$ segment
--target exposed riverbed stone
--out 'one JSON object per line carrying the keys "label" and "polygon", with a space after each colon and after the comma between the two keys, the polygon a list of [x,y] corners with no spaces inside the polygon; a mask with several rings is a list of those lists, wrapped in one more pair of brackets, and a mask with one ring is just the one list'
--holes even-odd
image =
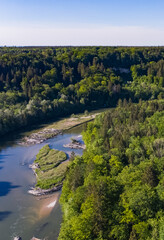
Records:
{"label": "exposed riverbed stone", "polygon": [[[14,240],[22,240],[22,238],[20,237],[14,237]],[[34,237],[30,240],[42,240],[40,239],[39,239]]]}
{"label": "exposed riverbed stone", "polygon": [[33,195],[36,196],[40,196],[50,194],[56,191],[58,191],[62,188],[62,184],[58,186],[51,189],[47,189],[35,188],[31,188],[28,192],[28,193]]}
{"label": "exposed riverbed stone", "polygon": [[26,137],[25,137],[18,143],[21,145],[27,146],[32,145],[39,144],[50,138],[51,138],[60,134],[62,134],[62,131],[61,130],[53,129],[45,129],[41,131],[36,133],[32,133],[30,136]]}
{"label": "exposed riverbed stone", "polygon": [[39,239],[34,237],[30,240],[42,240],[40,239]]}
{"label": "exposed riverbed stone", "polygon": [[34,164],[30,164],[29,167],[30,168],[34,171],[37,169],[41,168],[40,167],[38,163],[32,163]]}
{"label": "exposed riverbed stone", "polygon": [[81,143],[79,140],[72,138],[72,142],[64,145],[62,146],[66,148],[77,149],[85,149],[86,148],[85,144]]}
{"label": "exposed riverbed stone", "polygon": [[77,149],[84,149],[87,147],[83,144],[79,144],[75,143],[74,144],[72,143],[68,143],[70,144],[66,144],[62,146],[66,148]]}

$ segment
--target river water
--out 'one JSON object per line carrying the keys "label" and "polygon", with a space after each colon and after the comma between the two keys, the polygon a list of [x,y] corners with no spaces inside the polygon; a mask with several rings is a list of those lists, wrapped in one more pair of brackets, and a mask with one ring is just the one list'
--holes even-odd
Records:
{"label": "river water", "polygon": [[[30,240],[34,236],[38,238],[49,240],[56,240],[59,233],[60,226],[62,219],[62,215],[59,203],[60,191],[47,198],[40,198],[28,194],[28,190],[35,185],[36,180],[32,170],[28,167],[35,159],[37,153],[45,144],[49,144],[51,148],[53,148],[70,153],[73,151],[70,149],[63,148],[63,144],[66,144],[70,142],[72,137],[78,138],[82,131],[82,127],[76,127],[68,131],[62,135],[59,135],[40,144],[29,146],[21,146],[16,143],[18,139],[14,137],[14,140],[10,139],[7,141],[3,142],[3,147],[1,144],[0,161],[0,239],[5,240],[12,240],[16,236],[21,236],[23,240]],[[77,154],[81,155],[83,150],[72,150]],[[55,208],[51,206],[55,204]]]}

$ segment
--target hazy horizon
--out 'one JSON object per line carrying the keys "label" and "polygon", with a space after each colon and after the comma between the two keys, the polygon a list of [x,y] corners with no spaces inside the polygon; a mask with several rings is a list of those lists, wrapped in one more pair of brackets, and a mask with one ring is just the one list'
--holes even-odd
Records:
{"label": "hazy horizon", "polygon": [[164,23],[163,12],[164,2],[160,0],[156,3],[151,0],[139,1],[132,2],[128,0],[123,1],[119,0],[113,1],[102,0],[101,2],[97,0],[83,0],[83,2],[72,0],[68,1],[62,0],[59,2],[55,0],[47,0],[46,2],[42,0],[29,1],[27,2],[19,0],[7,0],[1,3],[0,28],[0,46],[164,46]]}

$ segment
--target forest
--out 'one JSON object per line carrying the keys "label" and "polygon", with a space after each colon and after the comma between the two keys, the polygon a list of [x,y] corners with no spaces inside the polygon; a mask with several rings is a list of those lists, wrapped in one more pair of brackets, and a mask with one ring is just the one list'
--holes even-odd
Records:
{"label": "forest", "polygon": [[64,215],[60,233],[59,240],[141,240],[160,240],[164,239],[164,100],[156,100],[144,101],[140,100],[137,104],[119,101],[118,107],[98,116],[94,122],[89,123],[86,130],[83,134],[84,141],[86,145],[86,150],[81,157],[76,157],[71,160],[64,184],[60,201]]}
{"label": "forest", "polygon": [[164,95],[164,47],[65,47],[17,47],[13,48],[1,47],[0,50],[0,134],[1,136],[7,133],[36,124],[45,122],[49,120],[55,120],[59,117],[67,116],[71,114],[99,108],[115,107],[121,99],[125,105],[127,101],[137,103],[141,100],[145,100],[162,99]]}

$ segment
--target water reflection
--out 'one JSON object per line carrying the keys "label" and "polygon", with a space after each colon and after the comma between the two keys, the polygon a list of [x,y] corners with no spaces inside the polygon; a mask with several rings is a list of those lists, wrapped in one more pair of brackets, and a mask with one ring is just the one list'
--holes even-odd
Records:
{"label": "water reflection", "polygon": [[2,221],[9,216],[12,212],[10,211],[5,211],[1,212],[0,210],[0,221]]}
{"label": "water reflection", "polygon": [[4,181],[0,182],[0,197],[5,196],[11,191],[11,189],[19,188],[21,186],[15,186],[11,184],[13,183],[9,182],[2,182]]}
{"label": "water reflection", "polygon": [[[1,154],[0,157],[0,159],[4,159],[9,156],[11,156],[11,154]],[[4,163],[4,161],[2,160],[0,160],[0,163]]]}

